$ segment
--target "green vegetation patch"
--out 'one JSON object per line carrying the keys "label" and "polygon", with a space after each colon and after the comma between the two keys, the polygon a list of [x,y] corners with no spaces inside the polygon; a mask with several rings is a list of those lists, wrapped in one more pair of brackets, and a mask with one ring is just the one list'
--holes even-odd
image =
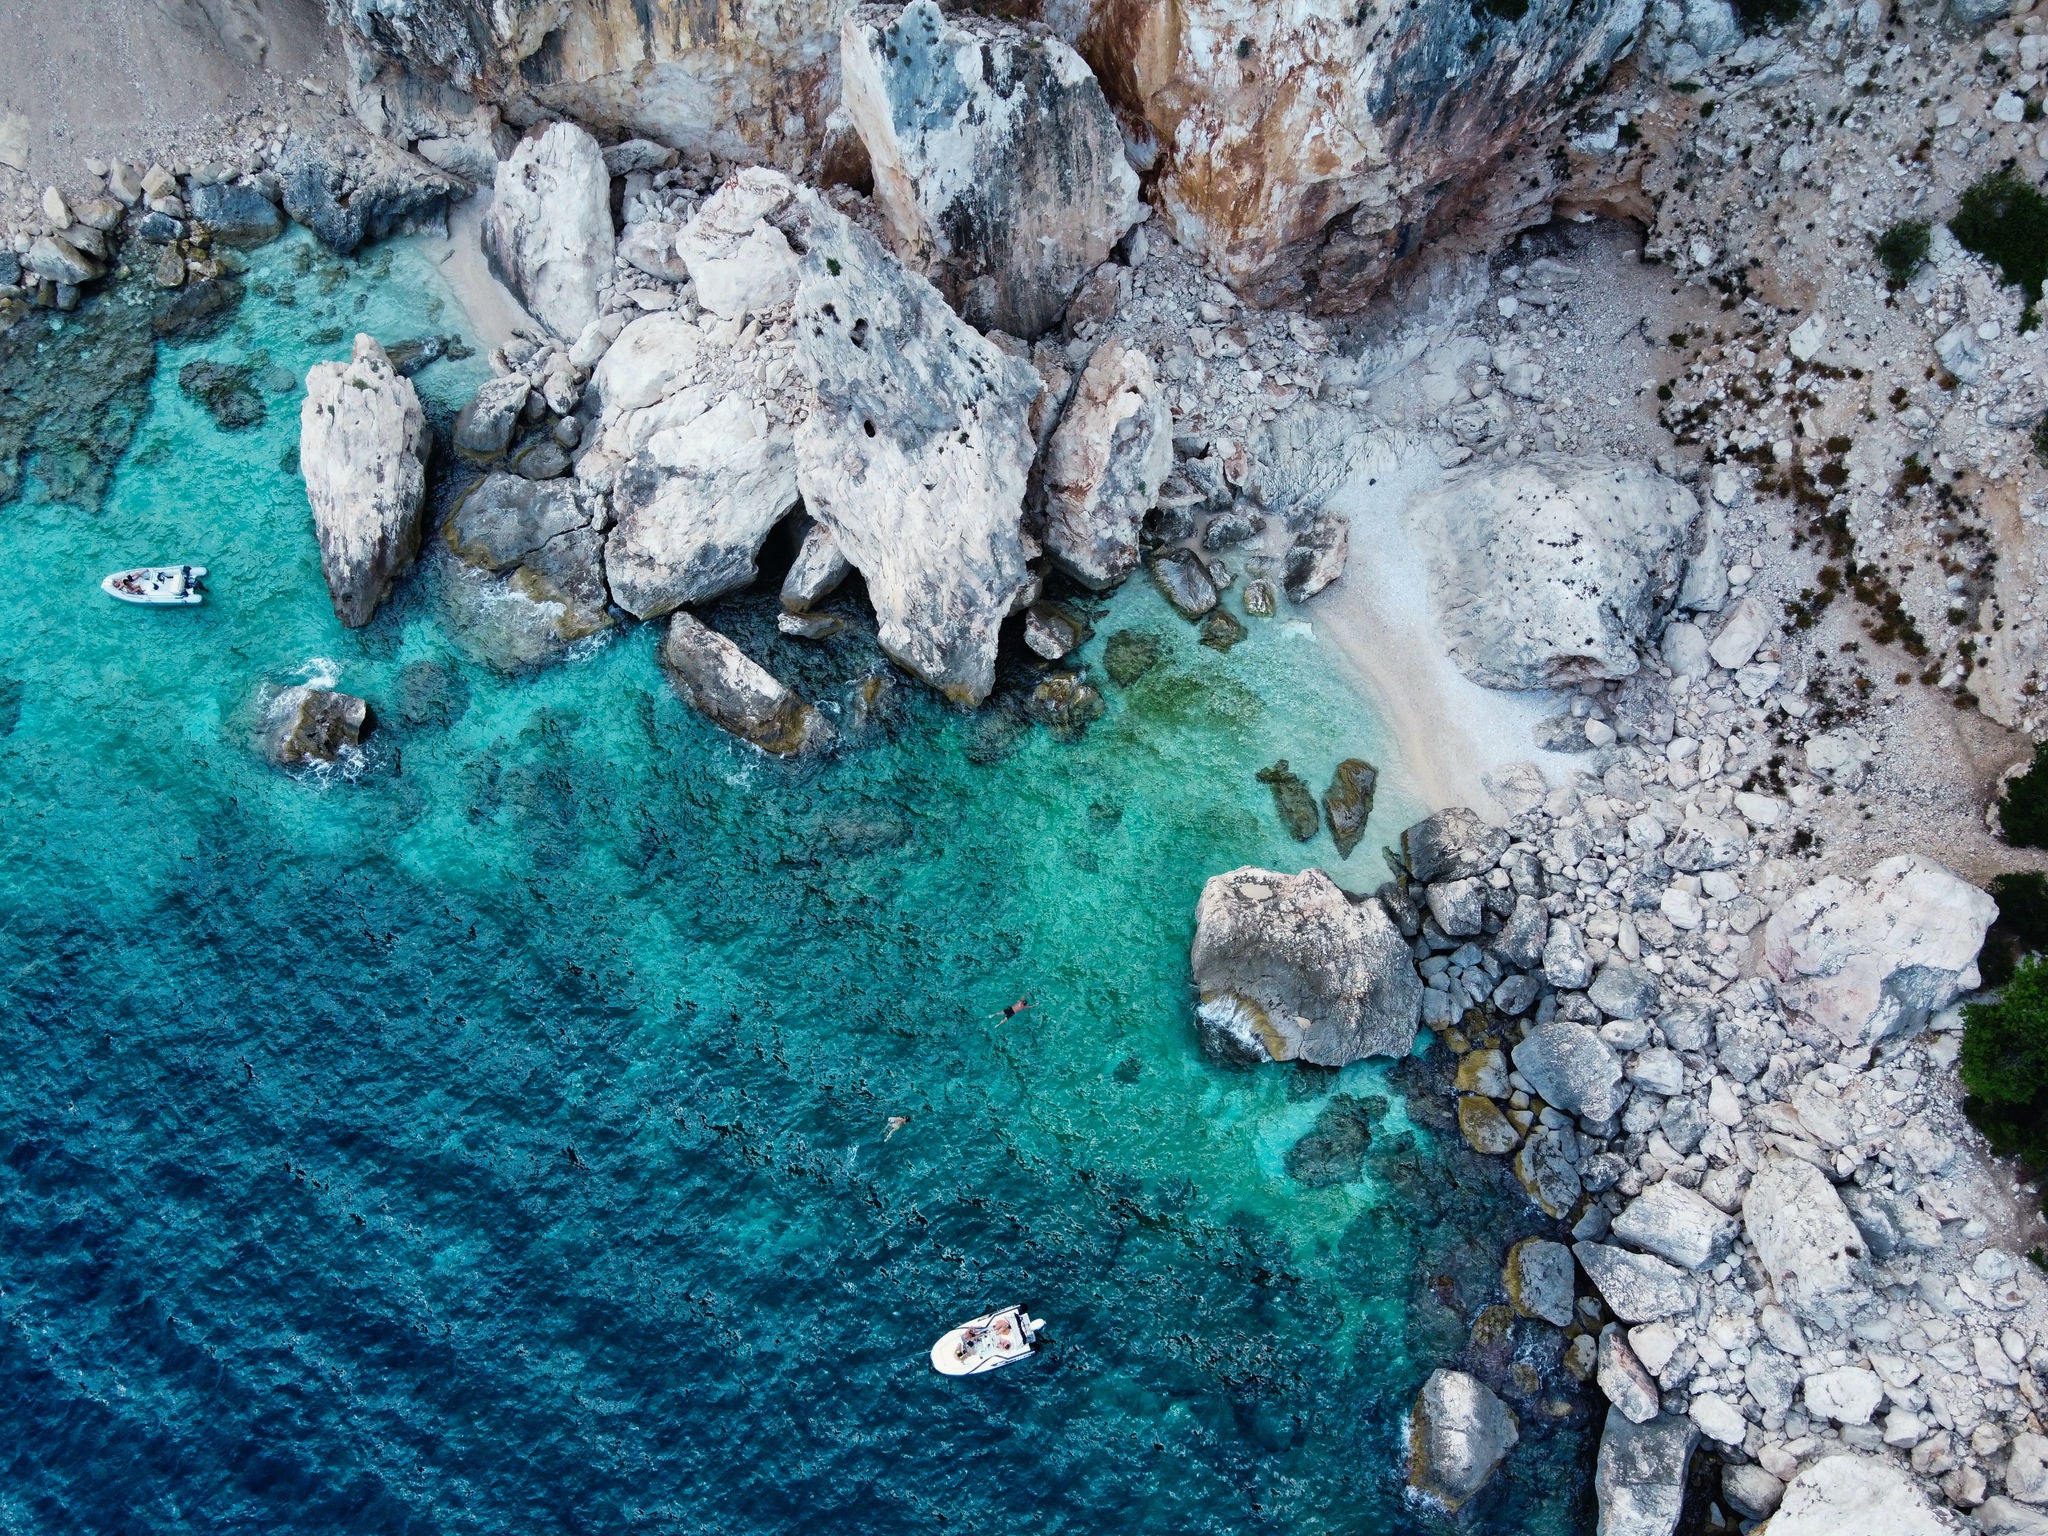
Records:
{"label": "green vegetation patch", "polygon": [[2048,847],[2048,742],[2036,745],[2032,762],[2027,771],[2014,777],[2007,785],[1998,802],[1998,819],[2005,841],[2018,847]]}
{"label": "green vegetation patch", "polygon": [[1931,227],[1923,221],[1905,221],[1892,226],[1874,240],[1875,253],[1887,272],[1890,288],[1896,290],[1904,287],[1928,256],[1931,242]]}
{"label": "green vegetation patch", "polygon": [[1994,878],[1987,887],[1998,907],[1998,916],[1988,933],[1978,962],[1985,986],[2001,987],[2012,977],[2020,962],[2029,955],[2048,952],[2048,875],[2032,871],[2005,873]]}
{"label": "green vegetation patch", "polygon": [[1966,1092],[1965,1110],[1999,1155],[2018,1155],[2037,1176],[2048,1170],[2048,963],[2033,957],[2020,963],[1996,1001],[1967,1006],[1959,1069]]}
{"label": "green vegetation patch", "polygon": [[1979,180],[1964,192],[1958,212],[1948,225],[1960,244],[1998,268],[2004,281],[2020,287],[2026,306],[2020,328],[2025,331],[2038,322],[2035,307],[2040,298],[2044,278],[2048,278],[2048,199],[2034,186],[2011,173],[2002,171]]}
{"label": "green vegetation patch", "polygon": [[1806,9],[1803,0],[1733,0],[1733,9],[1745,35],[1754,35],[1768,31],[1771,27],[1788,25],[1797,20]]}

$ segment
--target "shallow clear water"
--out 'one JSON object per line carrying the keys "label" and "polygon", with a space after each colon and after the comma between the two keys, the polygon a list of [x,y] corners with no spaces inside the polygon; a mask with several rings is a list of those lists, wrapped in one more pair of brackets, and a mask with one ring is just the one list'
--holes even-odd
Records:
{"label": "shallow clear water", "polygon": [[[1378,846],[1418,811],[1377,721],[1306,627],[1267,622],[1220,656],[1138,584],[1096,626],[1156,632],[1166,657],[1075,744],[997,710],[966,718],[907,685],[828,762],[771,764],[699,721],[664,685],[644,628],[513,678],[478,665],[448,624],[430,564],[364,632],[343,631],[328,607],[293,449],[296,394],[269,394],[264,423],[224,433],[177,385],[195,357],[303,372],[359,327],[390,341],[460,328],[431,264],[406,244],[343,270],[291,239],[256,255],[253,295],[221,336],[162,354],[146,414],[101,510],[52,503],[35,483],[5,514],[0,734],[0,1422],[0,1531],[1412,1531],[1442,1523],[1403,1498],[1403,1412],[1426,1371],[1457,1356],[1509,1238],[1532,1226],[1456,1141],[1410,1125],[1380,1063],[1337,1074],[1219,1069],[1195,1049],[1185,964],[1196,894],[1214,871],[1319,860],[1355,890],[1383,879]],[[314,676],[369,697],[385,724],[359,773],[292,776],[265,767],[250,746],[260,688]],[[1386,768],[1369,839],[1349,860],[1286,840],[1253,771],[1283,755],[1317,787],[1351,754]],[[1583,1520],[1583,1428],[1529,1437],[1478,1516],[1539,1533]],[[924,1356],[944,1327],[1012,1299],[1053,1319],[1041,1359],[980,1381],[940,1380]],[[1393,1098],[1358,1181],[1310,1189],[1284,1161],[1335,1091]],[[758,594],[712,615],[840,716],[868,657],[859,638],[806,654],[775,637]],[[106,570],[163,559],[207,564],[213,597],[196,612],[119,608],[95,590]],[[475,358],[420,374],[429,401],[458,402],[485,371]],[[1033,1007],[1007,1026],[986,1016],[1026,994]]]}

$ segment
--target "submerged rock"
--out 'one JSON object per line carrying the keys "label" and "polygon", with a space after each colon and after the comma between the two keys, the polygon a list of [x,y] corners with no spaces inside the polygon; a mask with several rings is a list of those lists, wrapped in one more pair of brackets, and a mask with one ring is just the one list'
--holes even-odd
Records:
{"label": "submerged rock", "polygon": [[1353,904],[1319,869],[1291,876],[1246,867],[1208,880],[1198,905],[1191,967],[1201,996],[1197,1019],[1206,1046],[1227,1058],[1249,1061],[1297,1059],[1321,1066],[1339,1066],[1370,1055],[1404,1055],[1413,1044],[1421,1010],[1421,986],[1401,936],[1375,899]]}
{"label": "submerged rock", "polygon": [[320,687],[302,685],[283,690],[272,699],[265,713],[264,754],[276,766],[299,766],[309,763],[333,763],[348,749],[357,747],[372,721],[369,706],[361,698]]}
{"label": "submerged rock", "polygon": [[1428,562],[1431,612],[1460,671],[1484,686],[1507,689],[1553,688],[1635,674],[1641,651],[1677,598],[1700,508],[1691,490],[1645,467],[1605,458],[1532,455],[1505,468],[1485,461],[1452,472],[1439,489],[1415,501],[1408,514],[1408,526]]}
{"label": "submerged rock", "polygon": [[1039,683],[1025,704],[1026,713],[1065,740],[1077,739],[1093,721],[1103,717],[1105,705],[1100,693],[1079,673],[1059,673]]}
{"label": "submerged rock", "polygon": [[1269,786],[1280,821],[1295,840],[1305,842],[1313,839],[1320,826],[1316,801],[1306,782],[1292,772],[1285,758],[1256,773],[1257,780]]}
{"label": "submerged rock", "polygon": [[659,656],[678,692],[709,720],[773,756],[794,757],[829,743],[835,734],[815,709],[792,693],[726,638],[683,611],[671,618]]}
{"label": "submerged rock", "polygon": [[1116,118],[1087,63],[1055,35],[965,13],[943,15],[933,0],[914,0],[899,12],[882,5],[860,7],[847,17],[840,32],[844,105],[868,152],[877,197],[897,248],[929,276],[970,323],[1032,340],[1055,325],[1070,295],[1144,213]]}
{"label": "submerged rock", "polygon": [[216,277],[197,282],[189,282],[157,303],[151,313],[151,330],[158,339],[172,344],[183,344],[208,338],[227,326],[244,297],[243,284],[228,277]]}
{"label": "submerged rock", "polygon": [[1043,460],[1043,541],[1053,562],[1082,584],[1100,591],[1119,584],[1137,568],[1140,528],[1172,466],[1171,416],[1147,354],[1113,339],[1096,348],[1046,448]]}
{"label": "submerged rock", "polygon": [[1220,605],[1204,618],[1199,626],[1199,643],[1206,647],[1225,653],[1248,637],[1245,627]]}
{"label": "submerged rock", "polygon": [[457,667],[443,660],[419,660],[405,664],[398,672],[395,719],[401,726],[418,729],[429,728],[445,729],[458,721],[468,709],[470,698],[469,685]]}
{"label": "submerged rock", "polygon": [[873,239],[806,191],[796,198],[807,219],[797,301],[798,365],[816,398],[796,432],[798,480],[808,512],[831,531],[838,548],[865,579],[884,651],[958,703],[978,704],[992,688],[999,626],[1032,579],[1025,565],[1021,529],[1026,474],[1034,451],[1027,414],[1042,385],[1029,365],[1011,358],[963,323],[925,280],[903,270]]}
{"label": "submerged rock", "polygon": [[736,392],[709,403],[709,408],[654,433],[616,480],[613,499],[617,522],[606,538],[605,566],[615,601],[638,618],[649,619],[748,585],[755,578],[757,555],[769,532],[798,502],[795,455],[787,433],[758,431],[752,403]]}
{"label": "submerged rock", "polygon": [[1409,1486],[1455,1511],[1479,1491],[1520,1438],[1515,1416],[1486,1385],[1466,1373],[1439,1369],[1432,1372],[1417,1397],[1411,1416]]}
{"label": "submerged rock", "polygon": [[149,332],[123,307],[97,302],[70,316],[38,312],[0,330],[0,506],[13,500],[29,476],[40,482],[49,499],[96,512],[140,422],[146,418],[158,354]]}
{"label": "submerged rock", "polygon": [[1284,1160],[1288,1176],[1307,1187],[1318,1188],[1357,1181],[1363,1175],[1366,1155],[1371,1145],[1373,1129],[1389,1113],[1389,1101],[1377,1095],[1362,1097],[1342,1093],[1334,1095],[1318,1114],[1314,1127],[1290,1148]]}
{"label": "submerged rock", "polygon": [[321,547],[323,568],[337,616],[350,628],[366,625],[394,581],[411,563],[418,549],[424,481],[425,420],[413,383],[397,375],[380,345],[369,335],[356,336],[351,363],[320,363],[309,372],[301,411],[300,464]]}
{"label": "submerged rock", "polygon": [[1337,766],[1330,785],[1323,795],[1322,803],[1334,843],[1340,855],[1348,858],[1362,837],[1372,810],[1376,793],[1377,769],[1363,759],[1346,759]]}
{"label": "submerged rock", "polygon": [[1163,653],[1163,645],[1158,636],[1144,631],[1121,630],[1110,634],[1104,645],[1103,664],[1112,681],[1120,687],[1129,687],[1157,665]]}
{"label": "submerged rock", "polygon": [[184,365],[179,374],[180,391],[203,407],[222,430],[240,430],[260,423],[266,415],[264,402],[254,382],[255,369],[249,364],[231,365],[204,359],[196,359]]}

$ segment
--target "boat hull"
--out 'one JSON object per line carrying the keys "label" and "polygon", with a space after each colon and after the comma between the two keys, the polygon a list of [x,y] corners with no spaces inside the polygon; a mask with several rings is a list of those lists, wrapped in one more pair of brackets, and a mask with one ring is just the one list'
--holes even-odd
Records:
{"label": "boat hull", "polygon": [[1028,1358],[1035,1352],[1034,1333],[1041,1324],[1033,1324],[1021,1308],[1011,1308],[977,1318],[947,1332],[931,1346],[930,1359],[934,1371],[951,1377],[985,1374]]}
{"label": "boat hull", "polygon": [[104,593],[118,601],[145,606],[188,606],[200,604],[205,599],[197,583],[206,575],[206,567],[185,565],[139,568],[109,574],[100,584]]}

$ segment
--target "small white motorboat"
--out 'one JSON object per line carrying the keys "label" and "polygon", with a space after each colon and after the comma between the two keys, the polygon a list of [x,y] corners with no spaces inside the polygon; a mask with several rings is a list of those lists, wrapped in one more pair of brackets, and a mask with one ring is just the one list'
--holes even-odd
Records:
{"label": "small white motorboat", "polygon": [[114,573],[102,579],[102,590],[112,597],[123,602],[148,605],[193,605],[203,602],[203,592],[199,584],[208,572],[204,566],[180,565],[138,568]]}
{"label": "small white motorboat", "polygon": [[1022,1306],[1010,1306],[975,1319],[947,1332],[931,1348],[931,1364],[936,1371],[947,1376],[965,1376],[989,1372],[1030,1356],[1037,1348],[1036,1334],[1046,1325],[1044,1319],[1032,1319]]}

